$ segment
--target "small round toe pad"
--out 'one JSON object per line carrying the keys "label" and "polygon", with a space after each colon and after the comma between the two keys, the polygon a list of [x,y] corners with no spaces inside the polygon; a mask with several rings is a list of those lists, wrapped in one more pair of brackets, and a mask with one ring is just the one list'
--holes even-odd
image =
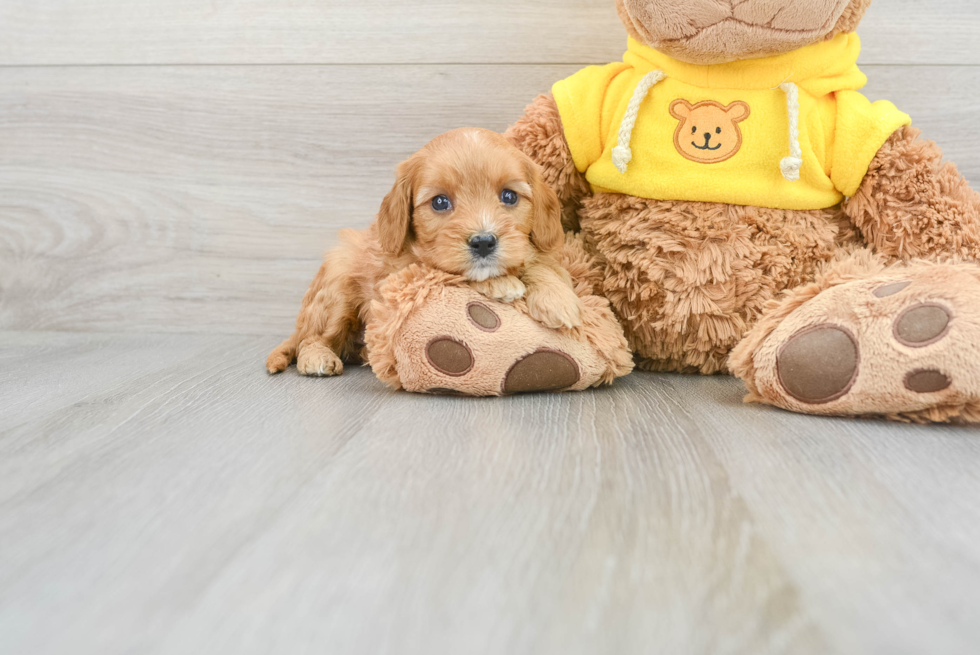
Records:
{"label": "small round toe pad", "polygon": [[467,307],[467,312],[470,319],[475,326],[484,331],[489,332],[494,332],[500,327],[501,323],[500,318],[490,308],[483,304],[478,302],[471,302]]}
{"label": "small round toe pad", "polygon": [[913,283],[910,281],[901,281],[884,285],[876,289],[873,293],[874,296],[878,298],[884,298],[896,295],[910,286]]}
{"label": "small round toe pad", "polygon": [[906,388],[914,392],[922,394],[933,393],[945,390],[951,386],[952,380],[945,374],[937,370],[918,370],[910,373],[906,376],[905,383]]}
{"label": "small round toe pad", "polygon": [[897,340],[904,345],[912,347],[924,347],[940,341],[948,332],[951,319],[951,314],[949,310],[941,305],[934,303],[922,303],[911,307],[905,310],[896,321],[894,327],[894,335]]}
{"label": "small round toe pad", "polygon": [[446,375],[457,377],[467,374],[474,367],[474,358],[471,351],[465,344],[449,337],[438,337],[430,341],[426,349],[426,353],[429,364],[438,371]]}

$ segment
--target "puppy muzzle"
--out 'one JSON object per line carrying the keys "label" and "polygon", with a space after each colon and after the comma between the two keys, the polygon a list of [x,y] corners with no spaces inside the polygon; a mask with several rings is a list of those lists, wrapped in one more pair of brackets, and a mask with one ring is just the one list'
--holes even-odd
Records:
{"label": "puppy muzzle", "polygon": [[470,238],[467,243],[471,261],[471,265],[467,277],[476,281],[482,281],[502,274],[498,263],[499,247],[499,241],[496,235],[491,233],[478,233]]}
{"label": "puppy muzzle", "polygon": [[474,258],[485,259],[492,257],[496,254],[498,243],[497,235],[491,234],[477,234],[470,238],[468,243],[471,253]]}

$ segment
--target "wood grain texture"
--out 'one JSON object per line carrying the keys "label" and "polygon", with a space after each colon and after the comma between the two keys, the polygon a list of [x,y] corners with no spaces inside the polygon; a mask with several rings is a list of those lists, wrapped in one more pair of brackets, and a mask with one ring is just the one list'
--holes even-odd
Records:
{"label": "wood grain texture", "polygon": [[[260,361],[275,339],[239,337],[63,335],[0,333],[0,393],[7,397],[27,380],[62,397],[26,413],[0,413],[0,653],[266,653],[270,652],[588,654],[941,653],[972,654],[980,637],[980,438],[980,430],[815,419],[740,403],[742,388],[732,379],[636,374],[598,392],[485,400],[417,397],[389,391],[364,368],[327,381],[264,375]],[[65,382],[48,373],[53,366],[74,372]],[[159,352],[184,351],[160,367]],[[141,376],[133,363],[151,361]]]}
{"label": "wood grain texture", "polygon": [[[386,66],[0,69],[0,328],[77,331],[129,330],[282,334],[289,332],[303,293],[340,227],[366,227],[393,180],[394,166],[438,133],[467,124],[502,130],[522,113],[525,104],[578,66],[467,66],[399,66],[397,81]],[[980,125],[980,67],[870,67],[869,97],[893,99],[940,145],[971,181],[980,182],[980,154],[963,135],[965,126]]]}
{"label": "wood grain texture", "polygon": [[[157,64],[220,64],[373,63],[377,64],[472,63],[604,63],[619,58],[625,45],[625,32],[615,13],[613,0],[330,0],[240,0],[235,2],[182,0],[7,0],[0,5],[0,65]],[[980,5],[973,0],[876,0],[860,30],[867,46],[862,60],[867,64],[980,64],[980,54],[974,46],[980,19]]]}

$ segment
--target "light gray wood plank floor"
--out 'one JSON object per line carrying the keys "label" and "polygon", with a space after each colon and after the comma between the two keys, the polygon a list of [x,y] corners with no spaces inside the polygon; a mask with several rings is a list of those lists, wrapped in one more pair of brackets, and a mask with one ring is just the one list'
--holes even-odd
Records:
{"label": "light gray wood plank floor", "polygon": [[636,374],[605,390],[487,400],[417,397],[389,391],[364,368],[349,370],[341,380],[265,375],[261,358],[276,342],[268,337],[30,333],[0,332],[0,608],[0,652],[7,653],[573,653],[976,653],[980,627],[980,430],[805,417],[741,403],[742,386],[732,378]]}

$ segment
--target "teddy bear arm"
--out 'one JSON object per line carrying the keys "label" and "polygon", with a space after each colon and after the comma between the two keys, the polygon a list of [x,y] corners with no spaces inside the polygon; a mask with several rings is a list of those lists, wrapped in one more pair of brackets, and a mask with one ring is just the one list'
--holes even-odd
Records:
{"label": "teddy bear arm", "polygon": [[844,211],[876,252],[895,259],[932,258],[942,255],[955,255],[980,262],[980,194],[974,191],[952,163],[943,161],[943,153],[937,144],[920,137],[920,130],[910,127],[903,127],[891,136],[875,157],[858,192],[843,204]]}
{"label": "teddy bear arm", "polygon": [[546,182],[557,192],[563,208],[563,224],[566,230],[578,231],[578,212],[583,198],[590,194],[590,187],[583,174],[577,170],[564,131],[558,107],[552,94],[539,95],[527,108],[524,115],[504,134],[509,140],[542,167]]}

